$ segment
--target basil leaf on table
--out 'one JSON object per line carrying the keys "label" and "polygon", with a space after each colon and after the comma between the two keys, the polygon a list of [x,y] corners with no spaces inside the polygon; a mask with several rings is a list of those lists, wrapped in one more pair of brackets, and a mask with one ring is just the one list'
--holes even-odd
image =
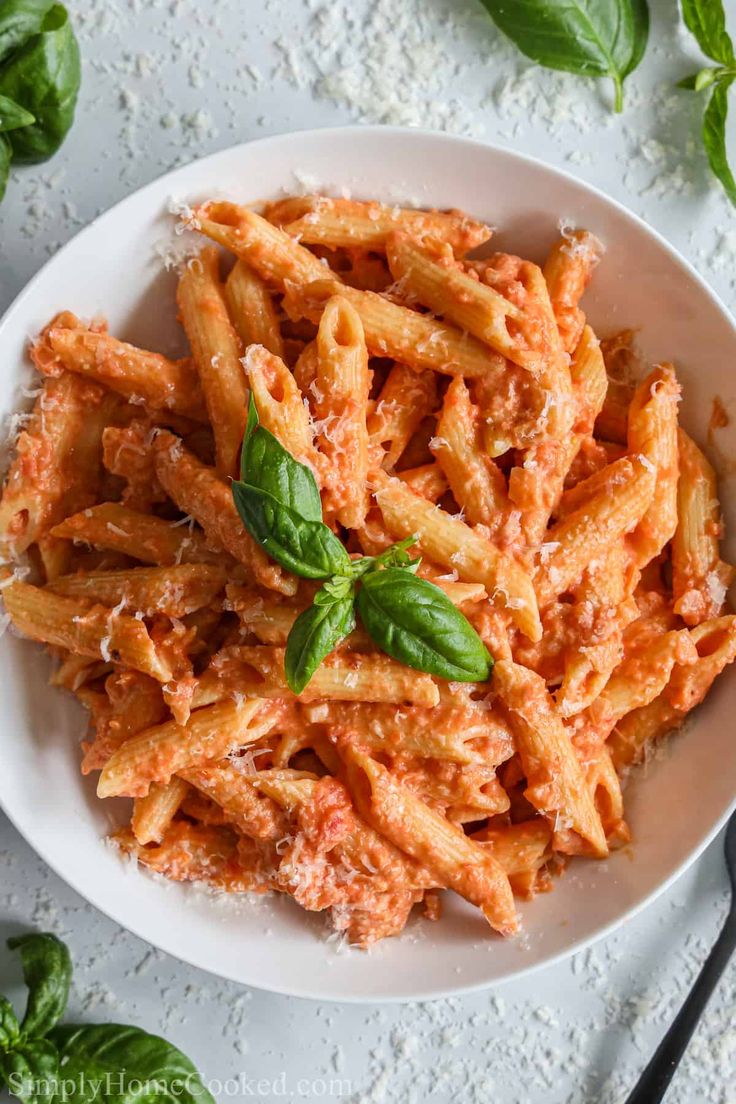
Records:
{"label": "basil leaf on table", "polygon": [[97,1025],[67,1025],[53,1029],[51,1037],[58,1049],[63,1076],[55,1104],[98,1104],[102,1099],[107,1104],[148,1104],[152,1101],[169,1101],[174,1104],[214,1104],[214,1099],[203,1083],[193,1063],[174,1046],[161,1038],[136,1027],[112,1024]]}
{"label": "basil leaf on table", "polygon": [[0,132],[5,132],[27,126],[35,122],[35,117],[23,107],[7,96],[0,94]]}
{"label": "basil leaf on table", "polygon": [[0,199],[1,201],[6,190],[9,174],[12,155],[12,148],[5,134],[0,133]]}
{"label": "basil leaf on table", "polygon": [[350,567],[350,558],[343,544],[327,526],[320,521],[307,519],[290,506],[283,504],[266,491],[242,482],[233,482],[232,489],[235,503],[245,528],[269,555],[286,569],[299,576],[311,579],[323,579],[335,574],[346,573]]}
{"label": "basil leaf on table", "polygon": [[688,29],[693,35],[703,53],[708,57],[726,66],[733,65],[735,61],[733,44],[726,29],[725,13],[721,0],[681,0],[683,18]]}
{"label": "basil leaf on table", "polygon": [[382,650],[390,656],[411,667],[453,681],[485,681],[489,678],[493,662],[483,642],[467,620],[441,589],[401,568],[388,568],[365,576],[357,598],[357,609],[365,629]]}
{"label": "basil leaf on table", "polygon": [[33,932],[8,939],[7,943],[10,950],[20,950],[24,979],[28,990],[27,1007],[21,1026],[25,1036],[46,1035],[62,1016],[67,1004],[72,972],[72,965],[68,949],[64,943],[52,934]]}
{"label": "basil leaf on table", "polygon": [[679,87],[697,92],[712,88],[704,116],[702,133],[704,146],[710,166],[732,204],[736,205],[736,181],[728,162],[727,137],[728,94],[736,76],[736,58],[732,41],[726,28],[725,13],[721,0],[682,0],[683,19],[705,55],[720,64],[714,67],[705,67],[679,82]]}
{"label": "basil leaf on table", "polygon": [[45,13],[39,33],[28,40],[0,69],[0,93],[13,99],[34,115],[35,123],[11,132],[11,145],[15,160],[32,163],[47,159],[58,149],[72,124],[81,77],[79,49],[66,9],[61,4],[55,4]]}
{"label": "basil leaf on table", "polygon": [[623,110],[623,81],[639,64],[646,48],[649,29],[649,14],[647,0],[481,0],[499,28],[531,60],[546,67],[591,77],[609,77],[614,83],[616,112]]}
{"label": "basil leaf on table", "polygon": [[322,522],[322,508],[320,494],[313,474],[308,467],[300,463],[285,449],[274,435],[260,424],[255,401],[251,393],[246,429],[241,452],[241,477],[243,482],[267,492],[283,505],[290,507],[307,520]]}
{"label": "basil leaf on table", "polygon": [[719,82],[713,90],[704,115],[703,126],[703,141],[711,169],[719,180],[732,204],[736,205],[736,181],[728,162],[726,139],[726,126],[728,110],[728,93],[734,79],[732,76],[729,80]]}
{"label": "basil leaf on table", "polygon": [[4,0],[0,6],[0,63],[14,51],[23,45],[32,36],[40,32],[45,15],[52,6],[54,0]]}
{"label": "basil leaf on table", "polygon": [[317,593],[312,606],[302,612],[297,618],[288,636],[284,663],[287,682],[293,693],[301,694],[322,662],[355,627],[354,601],[355,593],[353,584],[346,578],[328,581]]}

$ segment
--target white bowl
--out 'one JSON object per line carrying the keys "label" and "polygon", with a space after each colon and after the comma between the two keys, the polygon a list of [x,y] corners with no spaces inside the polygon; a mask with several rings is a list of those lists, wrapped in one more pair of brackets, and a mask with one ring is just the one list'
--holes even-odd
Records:
{"label": "white bowl", "polygon": [[[0,801],[9,818],[47,863],[83,896],[122,925],[176,957],[217,974],[275,992],[335,1000],[404,1000],[434,997],[488,986],[569,954],[631,916],[694,860],[722,824],[736,795],[736,757],[733,750],[736,680],[727,672],[685,733],[673,738],[669,755],[632,779],[625,795],[635,843],[603,863],[575,861],[553,892],[521,907],[526,935],[506,942],[491,933],[480,913],[447,893],[443,918],[437,925],[417,918],[400,938],[389,939],[372,951],[339,953],[320,915],[307,914],[287,900],[220,899],[135,872],[102,842],[117,809],[94,798],[94,782],[79,775],[77,742],[85,727],[82,713],[65,693],[45,686],[51,664],[40,648],[6,634],[1,649]],[[68,308],[83,316],[106,315],[115,334],[165,352],[175,350],[174,274],[165,272],[154,245],[173,236],[169,202],[224,195],[249,203],[306,186],[428,206],[461,208],[499,227],[498,246],[540,260],[557,233],[560,218],[596,232],[608,249],[584,305],[599,335],[633,326],[646,357],[675,360],[684,388],[683,421],[698,440],[704,443],[713,396],[735,400],[736,329],[724,308],[692,268],[640,220],[592,188],[534,160],[476,142],[412,130],[352,127],[274,137],[227,150],[171,173],[124,200],[85,229],[47,264],[15,301],[0,324],[0,411],[8,413],[19,405],[18,385],[29,378],[26,342],[58,309]],[[722,485],[726,515],[736,533],[736,496],[728,479]],[[726,451],[736,440],[728,428],[718,438]]]}

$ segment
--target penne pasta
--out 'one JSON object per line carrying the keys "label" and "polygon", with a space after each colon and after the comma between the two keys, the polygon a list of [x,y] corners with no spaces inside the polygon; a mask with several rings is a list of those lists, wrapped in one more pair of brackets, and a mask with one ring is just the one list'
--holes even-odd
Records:
{"label": "penne pasta", "polygon": [[80,374],[105,385],[134,403],[142,404],[154,411],[168,411],[198,421],[206,420],[204,404],[194,367],[189,360],[172,361],[161,355],[143,350],[114,338],[104,330],[87,329],[71,314],[64,312],[54,319],[31,348],[31,357],[38,370],[48,376],[60,376],[64,370]]}
{"label": "penne pasta", "polygon": [[226,583],[226,571],[223,566],[203,564],[182,564],[173,566],[84,573],[61,576],[49,584],[46,589],[56,594],[127,609],[146,617],[152,617],[158,614],[179,618],[213,602]]}
{"label": "penne pasta", "polygon": [[689,626],[697,624],[721,614],[727,590],[733,580],[735,570],[720,559],[719,543],[722,527],[718,502],[715,474],[707,459],[685,432],[678,429],[679,479],[677,485],[677,525],[672,542],[672,584],[675,610]]}
{"label": "penne pasta", "polygon": [[556,849],[575,854],[581,847],[600,857],[607,854],[608,849],[603,829],[591,795],[587,787],[572,743],[540,676],[520,665],[509,661],[502,661],[496,665],[494,672],[494,687],[508,715],[511,727],[515,735],[519,754],[526,779],[525,797],[552,825]]}
{"label": "penne pasta", "polygon": [[367,474],[369,465],[367,415],[370,380],[367,351],[361,321],[355,309],[340,295],[328,300],[321,318],[316,342],[317,354],[317,371],[311,390],[314,397],[312,405],[317,420],[315,424],[321,456],[320,468],[323,479],[323,510],[327,517],[348,528],[359,529],[364,523],[368,508]]}
{"label": "penne pasta", "polygon": [[194,711],[184,726],[172,720],[145,730],[125,741],[113,754],[102,769],[98,783],[97,792],[99,797],[124,796],[143,797],[148,793],[151,783],[167,784],[172,776],[188,768],[198,767],[210,761],[222,759],[233,750],[255,742],[270,730],[276,719],[275,707],[256,697],[242,702],[224,701]]}
{"label": "penne pasta", "polygon": [[[67,312],[55,315],[31,345],[30,358],[40,373],[0,498],[0,594],[11,626],[50,648],[56,662],[49,682],[70,692],[88,710],[81,773],[99,772],[98,796],[133,798],[129,824],[111,837],[123,854],[155,873],[233,893],[277,891],[311,912],[326,912],[333,930],[361,948],[402,932],[416,904],[435,919],[447,888],[481,909],[492,929],[510,935],[519,928],[513,900],[545,892],[574,856],[603,859],[629,841],[622,777],[686,719],[736,657],[736,622],[726,596],[735,571],[720,558],[723,530],[714,469],[678,423],[679,382],[671,365],[644,366],[626,329],[599,342],[581,304],[604,248],[589,231],[561,226],[543,267],[510,252],[472,253],[491,237],[487,225],[458,211],[417,210],[342,196],[286,195],[255,210],[219,198],[185,211],[186,225],[208,239],[199,255],[183,262],[175,299],[192,355],[179,361],[127,343]],[[240,471],[244,428],[261,425]],[[245,507],[259,497],[259,518]]]}
{"label": "penne pasta", "polygon": [[267,211],[268,218],[302,243],[322,245],[333,249],[359,247],[366,250],[383,250],[390,235],[397,230],[405,231],[420,239],[443,240],[459,257],[490,239],[491,229],[460,212],[415,210],[369,202],[317,195],[292,198],[271,205]]}
{"label": "penne pasta", "polygon": [[46,590],[20,582],[15,582],[3,589],[5,607],[14,627],[32,639],[88,657],[121,664],[149,675],[163,684],[172,678],[173,672],[166,655],[151,639],[145,625],[134,617],[120,613],[115,609],[53,594]]}
{"label": "penne pasta", "polygon": [[247,263],[241,260],[236,262],[224,284],[224,295],[231,321],[245,350],[251,345],[262,345],[274,356],[284,359],[284,344],[281,334],[276,310],[270,294],[263,281]]}
{"label": "penne pasta", "polygon": [[219,255],[215,248],[207,248],[187,262],[178,284],[177,299],[182,323],[191,347],[215,440],[217,472],[221,478],[233,477],[238,473],[240,448],[246,421],[248,391],[240,359],[243,348],[229,318],[219,277]]}

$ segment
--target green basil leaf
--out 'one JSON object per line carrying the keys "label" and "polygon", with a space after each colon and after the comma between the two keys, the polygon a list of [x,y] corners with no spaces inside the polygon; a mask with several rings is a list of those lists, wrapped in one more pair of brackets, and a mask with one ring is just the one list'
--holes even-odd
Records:
{"label": "green basil leaf", "polygon": [[322,522],[322,506],[319,491],[313,474],[309,468],[299,462],[286,450],[272,433],[260,425],[255,401],[251,393],[246,429],[241,452],[241,477],[243,482],[267,492],[283,505],[295,511],[307,520]]}
{"label": "green basil leaf", "polygon": [[168,1101],[172,1104],[214,1104],[214,1099],[203,1083],[193,1063],[178,1049],[163,1039],[131,1026],[106,1024],[102,1025],[67,1025],[54,1029],[52,1037],[58,1048],[60,1058],[61,1076],[56,1104],[152,1104],[159,1101]]}
{"label": "green basil leaf", "polygon": [[50,1104],[55,1099],[58,1087],[59,1057],[57,1049],[53,1042],[45,1038],[26,1039],[22,1038],[13,1049],[4,1054],[0,1053],[0,1068],[9,1092],[20,1099],[25,1104]]}
{"label": "green basil leaf", "polygon": [[58,149],[72,124],[81,78],[79,49],[66,9],[60,4],[54,4],[44,16],[40,32],[25,43],[0,69],[0,93],[13,99],[34,115],[35,123],[11,132],[11,143],[15,160],[31,163],[46,160]]}
{"label": "green basil leaf", "polygon": [[736,181],[728,162],[726,138],[726,128],[728,109],[728,92],[734,78],[717,83],[713,90],[704,115],[703,128],[703,141],[711,169],[719,180],[732,204],[736,205]]}
{"label": "green basil leaf", "polygon": [[10,167],[12,156],[12,149],[10,143],[4,134],[0,134],[0,202],[5,193],[9,177]]}
{"label": "green basil leaf", "polygon": [[45,15],[52,6],[53,0],[4,0],[0,5],[0,63],[6,59],[10,54],[25,44],[30,37],[40,32]]}
{"label": "green basil leaf", "polygon": [[0,1050],[12,1048],[18,1039],[20,1034],[20,1026],[13,1008],[9,1000],[5,996],[0,996]]}
{"label": "green basil leaf", "polygon": [[682,13],[686,25],[696,39],[701,50],[708,57],[725,65],[732,65],[736,60],[731,39],[726,29],[725,13],[721,0],[682,0]]}
{"label": "green basil leaf", "polygon": [[56,1024],[63,1014],[67,1004],[72,972],[72,964],[67,946],[53,934],[33,932],[8,939],[7,944],[10,949],[20,951],[25,983],[29,990],[26,1010],[22,1024],[23,1033],[28,1036],[43,1036]]}
{"label": "green basil leaf", "polygon": [[29,125],[35,122],[35,117],[24,108],[8,97],[0,94],[0,132],[5,132]]}
{"label": "green basil leaf", "polygon": [[489,677],[493,662],[478,634],[441,589],[401,568],[390,568],[365,575],[357,599],[357,609],[366,630],[379,647],[390,656],[411,667],[452,681],[486,681]]}
{"label": "green basil leaf", "polygon": [[312,606],[301,613],[294,623],[287,639],[284,665],[287,682],[293,693],[300,694],[306,687],[316,670],[325,658],[355,627],[354,600],[354,588],[348,579],[340,579],[337,589],[327,584],[316,595]]}
{"label": "green basil leaf", "polygon": [[232,487],[233,497],[243,524],[251,535],[271,557],[292,573],[305,578],[324,579],[336,574],[348,573],[350,566],[350,558],[344,546],[331,530],[320,521],[307,519],[266,491],[242,482],[233,482]]}
{"label": "green basil leaf", "polygon": [[549,68],[568,71],[581,76],[610,77],[614,82],[616,95],[615,108],[618,112],[622,109],[623,80],[638,66],[646,47],[649,28],[649,12],[646,0],[481,0],[499,28],[530,59]]}

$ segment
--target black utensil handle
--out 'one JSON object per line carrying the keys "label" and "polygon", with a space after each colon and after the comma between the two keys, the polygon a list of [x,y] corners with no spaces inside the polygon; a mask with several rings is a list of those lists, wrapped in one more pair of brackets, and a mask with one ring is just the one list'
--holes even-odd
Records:
{"label": "black utensil handle", "polygon": [[732,909],[717,940],[703,966],[686,1000],[628,1098],[625,1104],[658,1104],[662,1100],[673,1075],[712,993],[718,982],[736,946],[736,911]]}

